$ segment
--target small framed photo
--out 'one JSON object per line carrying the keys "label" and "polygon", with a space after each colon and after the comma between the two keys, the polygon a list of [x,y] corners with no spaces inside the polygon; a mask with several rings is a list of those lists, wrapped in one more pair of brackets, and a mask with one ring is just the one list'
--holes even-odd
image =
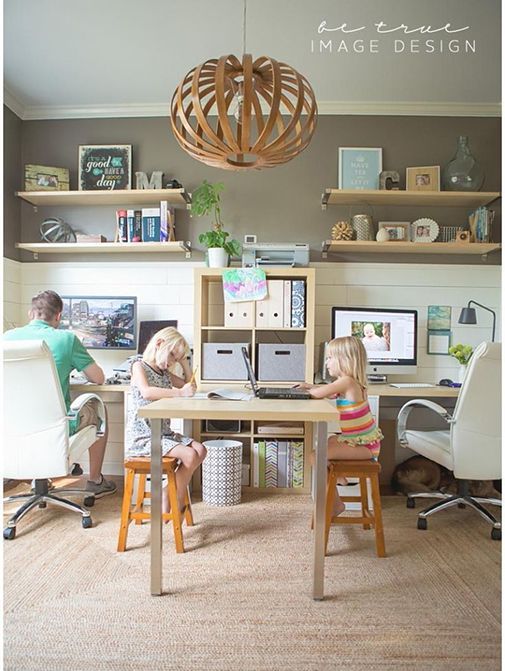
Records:
{"label": "small framed photo", "polygon": [[382,171],[382,148],[370,148],[340,147],[338,151],[338,189],[361,190],[379,190],[379,176]]}
{"label": "small framed photo", "polygon": [[406,190],[411,191],[440,191],[440,166],[425,166],[423,167],[410,167],[406,169]]}
{"label": "small framed photo", "polygon": [[131,189],[131,145],[79,145],[79,169],[78,174],[79,190],[120,190]]}
{"label": "small framed photo", "polygon": [[378,230],[386,230],[389,236],[389,241],[395,242],[406,242],[410,241],[410,222],[378,222]]}
{"label": "small framed photo", "polygon": [[427,354],[440,355],[448,355],[451,342],[451,330],[444,331],[440,330],[435,331],[428,331],[427,344]]}
{"label": "small framed photo", "polygon": [[56,167],[45,166],[30,164],[25,164],[25,191],[69,191],[69,169]]}
{"label": "small framed photo", "polygon": [[435,241],[439,234],[440,228],[437,222],[432,219],[426,217],[415,220],[411,225],[411,240],[416,243],[430,243]]}

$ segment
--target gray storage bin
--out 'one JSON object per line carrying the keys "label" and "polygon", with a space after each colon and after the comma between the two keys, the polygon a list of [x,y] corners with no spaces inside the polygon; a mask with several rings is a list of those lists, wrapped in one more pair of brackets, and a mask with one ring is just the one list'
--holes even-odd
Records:
{"label": "gray storage bin", "polygon": [[202,352],[202,380],[247,380],[247,373],[241,349],[243,347],[249,348],[249,343],[203,343]]}
{"label": "gray storage bin", "polygon": [[230,506],[239,504],[241,500],[242,472],[242,442],[230,440],[210,440],[203,443],[207,450],[207,455],[202,464],[202,499],[204,503],[215,506]]}
{"label": "gray storage bin", "polygon": [[258,349],[258,379],[262,381],[303,381],[305,378],[305,344],[259,344]]}

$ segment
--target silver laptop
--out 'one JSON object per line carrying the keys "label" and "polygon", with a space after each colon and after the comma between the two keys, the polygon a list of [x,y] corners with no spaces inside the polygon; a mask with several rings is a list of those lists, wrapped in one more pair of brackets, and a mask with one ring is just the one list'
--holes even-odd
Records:
{"label": "silver laptop", "polygon": [[242,346],[242,352],[247,371],[248,376],[253,392],[257,398],[266,399],[278,399],[301,400],[313,399],[308,391],[304,389],[290,388],[266,387],[259,387],[252,367],[247,348]]}

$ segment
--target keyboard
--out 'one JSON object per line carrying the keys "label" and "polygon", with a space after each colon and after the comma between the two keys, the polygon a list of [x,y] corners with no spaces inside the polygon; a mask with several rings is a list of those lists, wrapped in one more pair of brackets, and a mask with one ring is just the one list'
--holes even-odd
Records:
{"label": "keyboard", "polygon": [[436,385],[428,383],[420,383],[415,382],[411,383],[393,383],[389,385],[396,388],[431,388],[436,386]]}

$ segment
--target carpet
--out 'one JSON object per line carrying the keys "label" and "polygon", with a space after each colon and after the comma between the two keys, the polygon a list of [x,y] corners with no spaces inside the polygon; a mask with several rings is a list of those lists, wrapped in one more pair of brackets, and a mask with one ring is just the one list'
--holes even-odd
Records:
{"label": "carpet", "polygon": [[149,578],[149,525],[131,525],[126,553],[116,553],[121,496],[117,494],[97,501],[92,511],[94,528],[82,530],[78,516],[52,507],[29,515],[20,524],[15,541],[4,541],[4,667],[6,671],[128,671],[132,669],[192,671],[307,671],[344,670],[497,671],[500,667],[500,543],[490,539],[490,527],[471,510],[449,510],[430,519],[428,531],[416,530],[415,511],[406,509],[403,497],[383,497],[387,559],[376,558],[373,532],[356,527],[332,527],[328,555],[325,565],[325,601],[316,603],[311,597],[312,547],[310,525],[311,502],[308,496],[245,494],[242,504],[229,508],[211,508],[198,501],[194,506],[195,527],[184,529],[186,554],[176,555],[170,528],[164,527],[164,596],[151,598]]}

